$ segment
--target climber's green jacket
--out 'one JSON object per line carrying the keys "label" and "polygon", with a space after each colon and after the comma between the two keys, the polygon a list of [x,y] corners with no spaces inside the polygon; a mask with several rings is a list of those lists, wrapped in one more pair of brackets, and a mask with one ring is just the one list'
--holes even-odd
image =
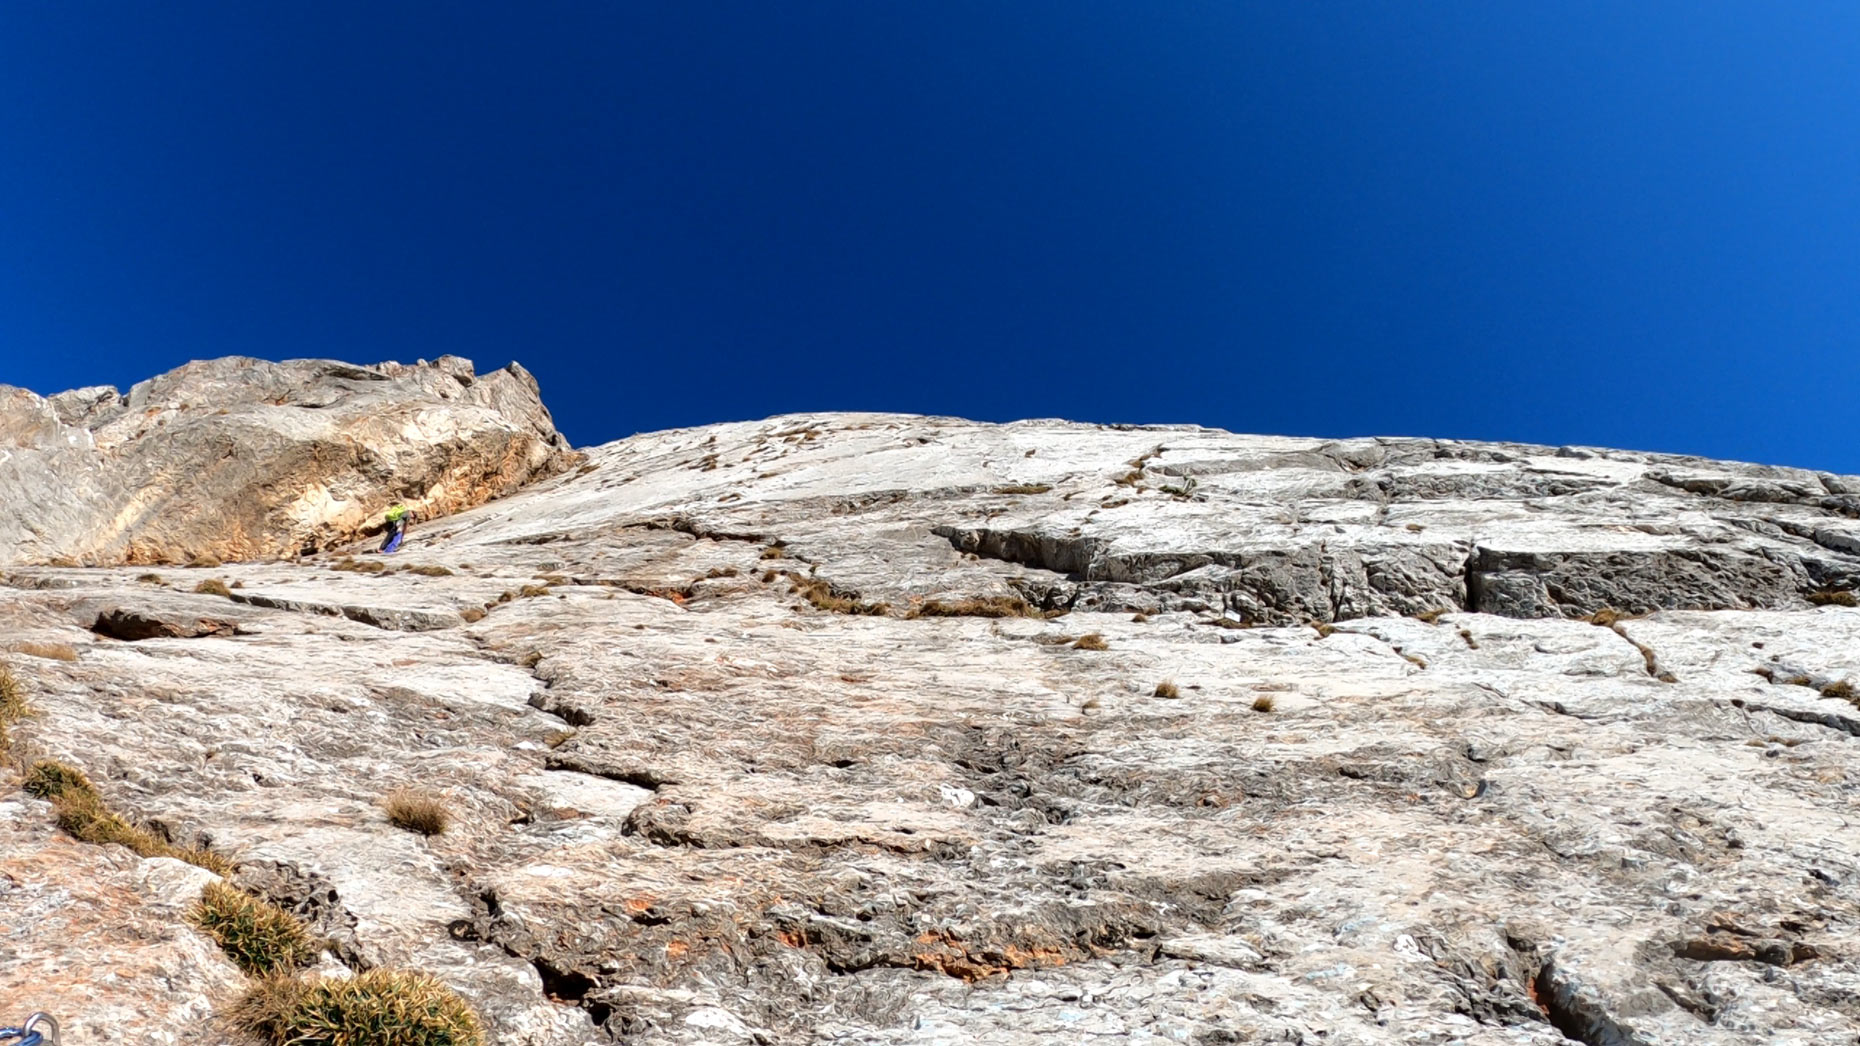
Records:
{"label": "climber's green jacket", "polygon": [[386,513],[385,518],[388,523],[396,523],[402,521],[407,516],[408,512],[407,508],[403,505],[399,504],[395,504],[388,509]]}

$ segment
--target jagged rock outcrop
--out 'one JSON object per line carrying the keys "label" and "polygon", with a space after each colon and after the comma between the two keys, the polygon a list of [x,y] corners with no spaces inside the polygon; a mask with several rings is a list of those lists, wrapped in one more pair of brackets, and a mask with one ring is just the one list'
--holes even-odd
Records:
{"label": "jagged rock outcrop", "polygon": [[[583,467],[415,531],[403,554],[174,570],[16,568],[0,591],[0,645],[39,713],[15,729],[28,747],[85,768],[109,801],[183,845],[208,844],[237,863],[234,880],[300,912],[332,940],[330,963],[431,970],[478,1005],[499,1044],[1082,1043],[1850,1044],[1859,1032],[1860,832],[1851,813],[1860,787],[1860,536],[1849,478],[1652,454],[1420,440],[1297,441],[1201,430],[819,414],[653,434],[591,449]],[[80,1035],[129,1043],[170,1042],[240,991],[237,974],[175,925],[173,862],[78,845],[53,830],[46,803],[0,792],[0,998],[57,1010]],[[393,828],[377,804],[398,785],[442,795],[457,823],[431,839]],[[90,912],[119,912],[124,934],[82,932]]]}
{"label": "jagged rock outcrop", "polygon": [[325,360],[265,361],[233,357],[192,363],[136,385],[123,395],[108,387],[84,388],[47,397],[0,385],[0,563],[158,564],[207,557],[242,560],[291,556],[353,539],[396,500],[434,516],[470,508],[565,467],[572,451],[555,430],[532,377],[517,364],[480,377],[466,360],[445,356],[431,363],[358,366]]}

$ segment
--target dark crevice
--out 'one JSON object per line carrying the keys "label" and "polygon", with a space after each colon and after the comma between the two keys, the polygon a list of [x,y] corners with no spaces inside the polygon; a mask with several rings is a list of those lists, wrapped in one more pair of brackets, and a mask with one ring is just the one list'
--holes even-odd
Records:
{"label": "dark crevice", "polygon": [[1560,971],[1552,959],[1540,967],[1531,984],[1531,993],[1551,1025],[1569,1040],[1592,1046],[1646,1046],[1645,1040],[1622,1027],[1604,1008],[1600,1001]]}
{"label": "dark crevice", "polygon": [[1851,736],[1860,737],[1860,721],[1838,714],[1781,707],[1734,699],[1731,705],[1753,712],[1767,712],[1788,720],[1827,728]]}
{"label": "dark crevice", "polygon": [[596,986],[595,980],[587,975],[575,970],[562,970],[545,957],[532,958],[532,963],[542,980],[545,992],[550,997],[559,1001],[578,1003]]}
{"label": "dark crevice", "polygon": [[553,1000],[577,1005],[583,1009],[597,1028],[605,1025],[613,1010],[610,1003],[588,998],[588,994],[599,986],[596,980],[580,971],[559,969],[546,957],[535,957],[531,961],[542,980],[545,994]]}
{"label": "dark crevice", "polygon": [[615,765],[591,762],[572,753],[556,752],[545,759],[545,769],[553,771],[578,772],[631,785],[652,791],[668,785],[677,785],[679,781],[649,767]]}

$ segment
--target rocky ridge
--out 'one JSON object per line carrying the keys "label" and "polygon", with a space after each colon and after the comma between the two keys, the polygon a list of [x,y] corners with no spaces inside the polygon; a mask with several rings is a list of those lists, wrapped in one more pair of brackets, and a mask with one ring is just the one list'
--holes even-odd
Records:
{"label": "rocky ridge", "polygon": [[[82,766],[114,804],[183,845],[207,845],[235,861],[234,881],[301,913],[331,940],[328,970],[407,965],[434,972],[476,1004],[499,1043],[1617,1043],[1852,1042],[1860,1030],[1853,965],[1860,841],[1854,825],[1860,479],[1660,455],[1437,440],[1282,440],[1205,430],[830,414],[657,433],[590,449],[580,467],[417,530],[405,553],[378,559],[357,549],[209,569],[14,567],[0,591],[0,638],[38,713],[16,730],[33,750]],[[67,1014],[73,1041],[168,1042],[202,1027],[240,991],[240,975],[176,917],[211,872],[64,838],[42,802],[0,793],[0,995]],[[396,785],[443,795],[458,823],[431,839],[394,829],[377,804]]]}
{"label": "rocky ridge", "polygon": [[516,364],[480,377],[469,361],[449,356],[429,363],[359,366],[327,360],[268,361],[233,357],[191,363],[120,393],[112,387],[83,388],[47,397],[0,385],[0,562],[60,562],[89,565],[174,563],[209,557],[227,560],[293,556],[353,540],[396,500],[434,516],[470,508],[567,467],[574,460],[568,444],[555,430],[533,377]]}

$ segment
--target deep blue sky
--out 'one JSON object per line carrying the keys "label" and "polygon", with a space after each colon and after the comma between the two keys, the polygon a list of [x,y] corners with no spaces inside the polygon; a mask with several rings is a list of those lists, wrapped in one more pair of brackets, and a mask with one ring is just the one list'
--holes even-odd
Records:
{"label": "deep blue sky", "polygon": [[1190,421],[1259,433],[1440,435],[1664,449],[1860,472],[1860,4],[1749,2],[1358,3],[980,0],[483,4],[9,1],[0,5],[0,380],[44,391],[91,383],[127,384],[192,358],[229,354],[384,360],[464,354],[487,370],[516,357],[537,373],[560,425],[579,444],[658,428],[808,409],[867,409],[1114,421]]}

